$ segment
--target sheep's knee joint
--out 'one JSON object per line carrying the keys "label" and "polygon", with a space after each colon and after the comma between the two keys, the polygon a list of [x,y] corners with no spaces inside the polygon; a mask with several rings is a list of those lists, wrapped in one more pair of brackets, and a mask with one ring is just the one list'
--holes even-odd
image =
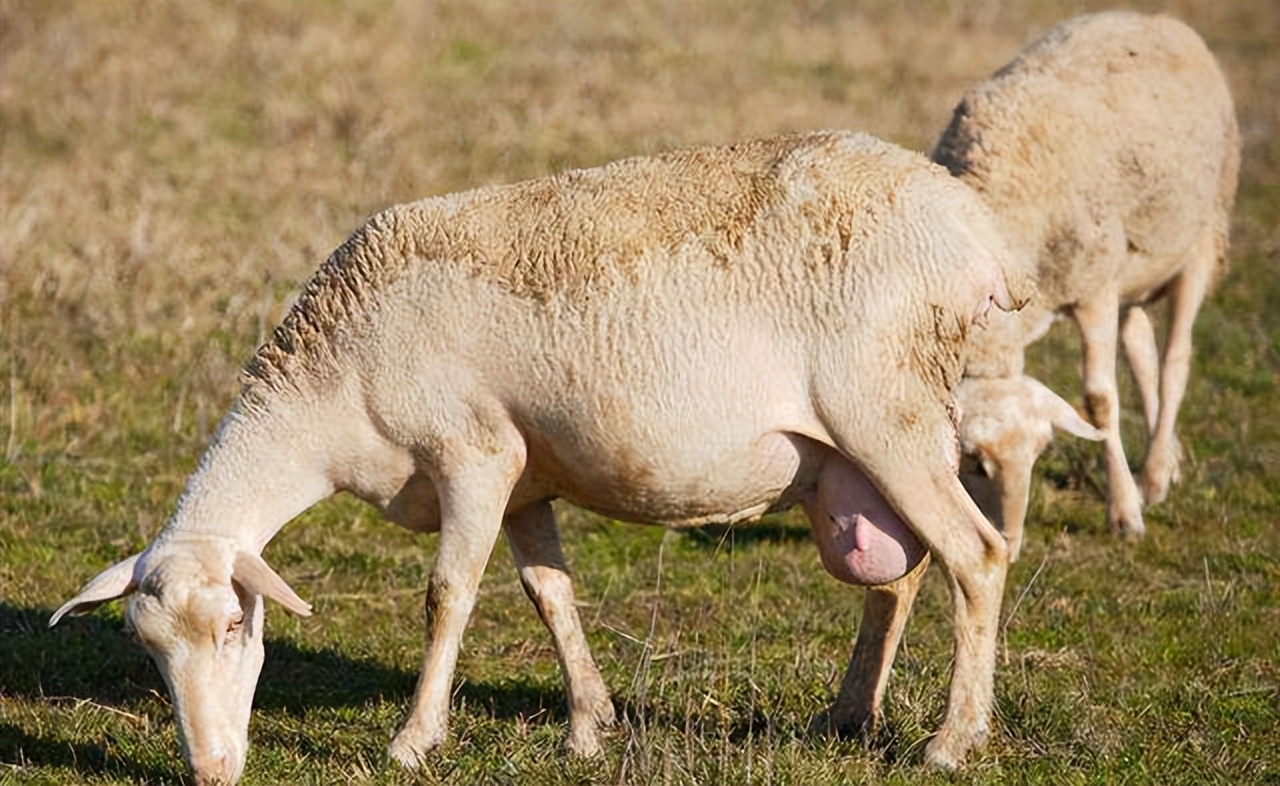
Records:
{"label": "sheep's knee joint", "polygon": [[1106,428],[1111,421],[1112,411],[1112,398],[1109,393],[1097,391],[1090,391],[1085,393],[1085,406],[1094,425],[1099,428]]}

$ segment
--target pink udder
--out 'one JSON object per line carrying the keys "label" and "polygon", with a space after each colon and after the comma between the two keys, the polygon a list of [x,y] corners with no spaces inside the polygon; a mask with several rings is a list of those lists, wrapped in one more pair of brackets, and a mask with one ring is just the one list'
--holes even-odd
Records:
{"label": "pink udder", "polygon": [[836,579],[855,585],[876,585],[888,583],[902,577],[918,564],[926,552],[925,547],[905,524],[871,482],[855,465],[840,457],[833,457],[826,462],[819,475],[816,493],[804,503],[824,567]]}

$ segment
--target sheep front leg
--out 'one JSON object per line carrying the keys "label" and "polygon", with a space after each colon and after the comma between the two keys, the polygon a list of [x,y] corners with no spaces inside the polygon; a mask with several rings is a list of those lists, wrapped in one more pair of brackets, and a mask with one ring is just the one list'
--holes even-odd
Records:
{"label": "sheep front leg", "polygon": [[442,745],[447,736],[451,685],[462,636],[475,602],[478,587],[501,525],[509,495],[524,464],[517,450],[503,450],[472,468],[443,478],[438,484],[441,518],[439,548],[426,596],[425,610],[427,642],[422,668],[408,719],[389,745],[388,754],[406,768],[417,768],[430,751]]}
{"label": "sheep front leg", "polygon": [[898,580],[885,585],[868,588],[864,603],[864,610],[854,649],[837,695],[829,709],[815,716],[810,724],[810,733],[827,734],[850,731],[867,738],[874,736],[882,720],[882,705],[891,669],[907,620],[930,560],[927,554],[912,571]]}
{"label": "sheep front leg", "polygon": [[1108,524],[1113,531],[1128,537],[1141,537],[1145,532],[1141,509],[1141,496],[1127,462],[1120,434],[1120,413],[1115,369],[1118,338],[1119,307],[1118,292],[1111,290],[1075,307],[1074,316],[1081,335],[1083,350],[1083,371],[1086,406],[1093,424],[1105,433],[1104,450],[1108,492]]}
{"label": "sheep front leg", "polygon": [[1000,489],[1000,509],[1001,527],[1009,546],[1011,563],[1019,558],[1025,535],[1025,524],[1030,496],[1030,489],[1035,456],[1024,455],[1020,453],[1007,457],[998,470],[997,482]]}
{"label": "sheep front leg", "polygon": [[569,709],[569,732],[565,745],[571,754],[586,756],[598,755],[601,751],[598,735],[599,729],[614,722],[615,714],[608,690],[591,655],[575,605],[573,588],[561,546],[553,509],[549,500],[528,507],[508,517],[504,527],[526,593],[534,604],[544,624],[553,636],[566,686]]}
{"label": "sheep front leg", "polygon": [[1218,263],[1218,245],[1212,234],[1207,233],[1192,252],[1198,258],[1188,263],[1172,286],[1170,294],[1170,323],[1163,356],[1160,380],[1160,409],[1142,474],[1143,496],[1149,505],[1163,501],[1171,484],[1179,479],[1181,452],[1175,433],[1176,419],[1189,377],[1192,354],[1192,328],[1199,309],[1208,292],[1212,274]]}

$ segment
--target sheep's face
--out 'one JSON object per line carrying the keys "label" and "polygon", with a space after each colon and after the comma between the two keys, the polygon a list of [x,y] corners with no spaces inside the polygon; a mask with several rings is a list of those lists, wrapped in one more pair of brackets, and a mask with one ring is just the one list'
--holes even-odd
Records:
{"label": "sheep's face", "polygon": [[130,628],[155,661],[169,689],[185,757],[199,784],[233,784],[242,772],[248,748],[248,728],[252,699],[263,661],[263,599],[232,581],[200,580],[201,572],[170,559],[166,564],[152,565],[129,602],[126,615]]}
{"label": "sheep's face", "polygon": [[127,596],[126,623],[153,658],[170,689],[185,757],[194,771],[196,784],[234,784],[242,772],[248,747],[247,734],[252,698],[263,661],[264,598],[271,598],[296,615],[308,616],[312,609],[254,552],[226,548],[232,544],[224,539],[207,540],[189,538],[129,557],[103,571],[51,616],[50,627],[67,614],[83,614],[104,603]]}

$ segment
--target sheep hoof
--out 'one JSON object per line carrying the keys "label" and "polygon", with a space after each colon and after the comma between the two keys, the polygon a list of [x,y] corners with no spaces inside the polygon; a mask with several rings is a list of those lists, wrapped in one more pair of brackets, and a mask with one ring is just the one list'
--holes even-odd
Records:
{"label": "sheep hoof", "polygon": [[1144,504],[1148,506],[1164,502],[1172,485],[1180,481],[1180,463],[1178,455],[1162,463],[1149,459],[1143,471],[1140,483]]}
{"label": "sheep hoof", "polygon": [[1131,541],[1141,540],[1145,535],[1145,526],[1142,516],[1140,506],[1134,505],[1129,508],[1118,506],[1112,506],[1108,512],[1108,522],[1110,530],[1124,540]]}
{"label": "sheep hoof", "polygon": [[[571,755],[584,758],[592,758],[600,756],[603,750],[599,740],[599,732],[603,729],[610,727],[615,723],[616,717],[612,701],[606,695],[597,699],[590,707],[575,714],[571,713],[570,729],[565,741],[565,747]],[[574,722],[573,718],[585,718],[585,721]]]}
{"label": "sheep hoof", "polygon": [[935,769],[949,771],[956,771],[963,762],[964,755],[951,750],[946,746],[938,744],[939,740],[937,738],[926,747],[924,761],[925,766]]}
{"label": "sheep hoof", "polygon": [[1141,482],[1144,504],[1149,506],[1161,503],[1166,499],[1170,484],[1167,480],[1149,477],[1144,477]]}
{"label": "sheep hoof", "polygon": [[866,741],[873,740],[881,728],[881,719],[876,713],[860,711],[841,711],[835,705],[813,716],[808,725],[808,733],[813,736],[828,737],[851,737]]}
{"label": "sheep hoof", "polygon": [[393,739],[387,749],[389,757],[408,770],[420,769],[428,754],[442,745],[446,736],[445,730],[427,731],[406,726]]}
{"label": "sheep hoof", "polygon": [[968,734],[956,734],[944,727],[926,746],[924,754],[924,764],[931,768],[949,771],[954,771],[963,765],[969,751],[982,746],[986,742],[987,728],[983,726]]}
{"label": "sheep hoof", "polygon": [[582,758],[595,758],[602,755],[603,750],[599,741],[598,730],[594,723],[571,727],[565,742],[565,748],[571,756]]}

